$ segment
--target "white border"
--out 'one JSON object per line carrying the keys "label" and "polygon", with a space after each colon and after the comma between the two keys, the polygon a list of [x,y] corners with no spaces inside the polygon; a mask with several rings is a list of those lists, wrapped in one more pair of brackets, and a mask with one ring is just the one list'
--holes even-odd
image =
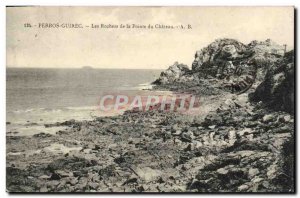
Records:
{"label": "white border", "polygon": [[43,0],[45,1],[37,0],[29,0],[25,1],[15,0],[3,0],[4,3],[1,2],[1,4],[14,5],[66,5],[89,6],[87,5],[94,6],[96,5],[101,6],[120,6],[124,5],[131,6],[149,6],[153,5],[158,6],[182,6],[180,5],[189,6],[247,6],[264,6],[262,5],[274,6],[293,5],[297,4],[297,0],[275,0],[271,1],[267,0],[255,0],[244,2],[246,1],[234,0],[204,0],[200,1],[194,0],[187,0],[183,1],[177,0],[167,0],[163,1],[159,0],[116,0],[115,1],[109,0],[87,0],[83,1],[65,0]]}
{"label": "white border", "polygon": [[[6,129],[5,131],[6,104],[5,106],[6,80],[5,72],[6,64],[5,60],[6,52],[6,42],[5,29],[6,25],[5,12],[5,7],[8,5],[15,5],[56,6],[294,6],[299,9],[300,0],[274,0],[270,1],[266,0],[254,0],[250,1],[232,0],[194,0],[186,0],[182,1],[178,0],[167,0],[163,1],[159,0],[119,0],[115,1],[109,0],[100,0],[96,1],[92,0],[84,0],[80,1],[68,0],[29,0],[25,1],[17,0],[0,0],[0,22],[1,26],[0,37],[0,58],[1,62],[0,71],[0,90],[1,88],[0,107],[1,111],[0,118],[1,120],[0,125],[0,129],[2,136],[0,139],[1,150],[0,148],[1,165],[0,172],[1,177],[0,182],[0,193],[1,197],[15,196],[17,195],[8,195],[5,190],[6,189],[5,184],[5,166],[6,168],[5,159],[6,158],[5,149],[6,144],[5,139]],[[111,195],[97,194],[102,197],[109,196],[120,197],[125,195]],[[227,195],[214,195],[214,197],[224,197]],[[164,196],[162,195],[148,195],[148,197],[157,196]],[[65,195],[53,195],[51,196],[62,197]],[[297,94],[299,91],[299,85],[297,82]],[[297,183],[297,190],[299,190],[299,180]],[[297,134],[297,142],[299,142],[299,134]],[[179,195],[163,195],[168,197]],[[254,195],[258,197],[262,197],[266,195]],[[297,69],[297,74],[299,77],[299,69]],[[35,195],[27,195],[27,197],[32,197]],[[181,195],[184,197],[188,197],[190,195]],[[299,57],[299,51],[297,51],[297,57]],[[90,196],[82,194],[78,196]],[[195,196],[203,196],[205,195],[199,194]],[[51,195],[43,195],[46,197],[50,197]],[[297,123],[299,123],[299,116],[297,119]],[[298,44],[294,46],[298,49]],[[245,195],[235,195],[241,197]],[[299,173],[298,166],[297,168],[297,173]],[[297,26],[300,24],[297,20]],[[299,179],[299,174],[296,175]],[[70,196],[76,195],[74,193]],[[283,195],[287,197],[288,195]]]}

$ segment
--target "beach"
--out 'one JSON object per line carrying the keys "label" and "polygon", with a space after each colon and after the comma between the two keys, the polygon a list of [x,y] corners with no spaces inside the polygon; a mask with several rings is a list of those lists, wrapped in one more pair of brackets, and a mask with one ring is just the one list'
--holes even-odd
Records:
{"label": "beach", "polygon": [[203,110],[201,115],[186,115],[174,112],[169,113],[156,111],[136,112],[127,111],[122,115],[103,117],[99,117],[89,120],[79,120],[75,119],[43,126],[53,132],[42,131],[33,135],[20,136],[11,135],[7,136],[7,190],[14,192],[200,192],[250,192],[254,191],[263,192],[285,191],[290,185],[288,178],[286,183],[278,182],[278,177],[285,177],[278,173],[291,174],[289,170],[285,170],[288,164],[288,157],[294,154],[282,155],[293,146],[291,139],[294,120],[289,114],[282,112],[273,112],[260,106],[249,103],[247,94],[237,96],[228,92],[216,95],[204,96],[206,102],[203,107],[209,106],[210,111]]}
{"label": "beach", "polygon": [[[231,39],[218,39],[195,56],[192,69],[186,65],[176,62],[165,71],[143,70],[127,71],[86,69],[78,70],[40,70],[22,71],[19,76],[13,71],[8,72],[7,87],[6,176],[7,192],[84,192],[153,193],[157,192],[176,193],[180,192],[219,193],[251,193],[293,193],[295,189],[295,170],[294,66],[294,51],[263,57],[274,46],[282,49],[270,40],[262,42],[251,42],[248,46]],[[179,111],[178,105],[185,104],[176,99],[165,107],[159,99],[165,96],[187,96],[199,99],[195,108],[190,111]],[[147,97],[156,96],[158,102],[145,108],[126,109],[129,98]],[[104,95],[116,108],[106,113],[99,111],[99,102]],[[233,62],[221,53],[216,53],[221,50],[232,52]],[[218,58],[209,58],[205,64],[202,62],[206,56],[214,56]],[[237,53],[235,48],[242,48],[244,53]],[[209,60],[217,60],[217,66]]]}

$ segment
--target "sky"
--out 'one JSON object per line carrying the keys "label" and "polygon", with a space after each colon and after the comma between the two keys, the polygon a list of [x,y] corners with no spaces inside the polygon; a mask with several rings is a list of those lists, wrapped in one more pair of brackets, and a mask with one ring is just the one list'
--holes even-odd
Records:
{"label": "sky", "polygon": [[[95,68],[153,69],[165,69],[177,61],[191,66],[196,51],[206,46],[217,38],[231,38],[236,39],[246,44],[253,40],[263,41],[269,38],[281,45],[287,44],[289,50],[294,48],[294,7],[288,7],[7,7],[6,14],[6,43],[7,67],[68,68],[80,68],[84,66],[91,66]],[[91,28],[91,24],[111,24],[118,25],[123,24],[151,25],[159,24],[172,26],[183,25],[185,29],[129,29],[123,28],[111,29],[103,28],[99,29]],[[86,27],[80,29],[68,28],[38,28],[40,23],[57,23],[62,24],[79,23]],[[25,22],[35,26],[29,28],[24,26]],[[191,25],[192,29],[186,29],[187,25]]]}

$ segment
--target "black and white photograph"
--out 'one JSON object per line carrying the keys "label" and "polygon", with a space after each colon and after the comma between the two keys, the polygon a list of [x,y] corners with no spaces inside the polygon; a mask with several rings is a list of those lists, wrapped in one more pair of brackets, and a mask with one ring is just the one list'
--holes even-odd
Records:
{"label": "black and white photograph", "polygon": [[295,22],[296,8],[292,6],[12,6],[6,5],[6,125],[5,176],[7,193],[190,193],[196,194],[221,193],[265,193],[296,193],[296,152],[295,125],[296,121]]}

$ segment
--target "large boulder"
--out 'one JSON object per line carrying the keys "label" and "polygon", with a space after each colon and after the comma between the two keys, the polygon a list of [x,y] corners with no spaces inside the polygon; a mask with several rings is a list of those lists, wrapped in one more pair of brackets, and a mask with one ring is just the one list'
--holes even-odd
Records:
{"label": "large boulder", "polygon": [[168,84],[176,82],[181,82],[187,80],[188,80],[187,75],[190,71],[190,70],[187,65],[181,64],[180,64],[177,62],[176,62],[172,65],[166,70],[162,72],[161,72],[160,76],[157,80],[152,83],[155,84],[159,85],[164,84]]}
{"label": "large boulder", "polygon": [[253,56],[251,57],[256,63],[258,68],[257,77],[258,75],[258,80],[263,80],[264,76],[265,77],[266,73],[269,69],[275,63],[281,58],[284,56],[285,51],[285,47],[282,45],[280,45],[269,39],[265,40],[267,41],[262,41],[260,42],[255,40],[249,43],[246,47],[249,51],[253,52]]}
{"label": "large boulder", "polygon": [[254,52],[248,49],[246,45],[236,40],[232,39],[218,39],[200,51],[196,52],[194,61],[192,65],[192,70],[198,74],[199,78],[209,79],[213,78],[218,79],[216,82],[221,89],[227,90],[233,93],[243,93],[249,89],[255,81],[256,78],[257,68],[255,61],[252,58]]}
{"label": "large boulder", "polygon": [[294,98],[295,90],[294,83],[295,79],[294,60],[294,52],[293,50],[285,54],[285,56],[276,62],[273,67],[270,67],[267,73],[264,81],[259,85],[255,91],[251,96],[250,99],[257,102],[261,101],[263,102],[272,108],[276,110],[283,110],[294,114]]}
{"label": "large boulder", "polygon": [[235,58],[236,58],[240,57],[242,52],[246,51],[246,46],[242,43],[233,39],[217,39],[206,47],[196,52],[195,57],[195,59],[192,65],[192,70],[195,71],[208,68],[219,65],[219,61],[222,60],[227,60],[229,61]]}

